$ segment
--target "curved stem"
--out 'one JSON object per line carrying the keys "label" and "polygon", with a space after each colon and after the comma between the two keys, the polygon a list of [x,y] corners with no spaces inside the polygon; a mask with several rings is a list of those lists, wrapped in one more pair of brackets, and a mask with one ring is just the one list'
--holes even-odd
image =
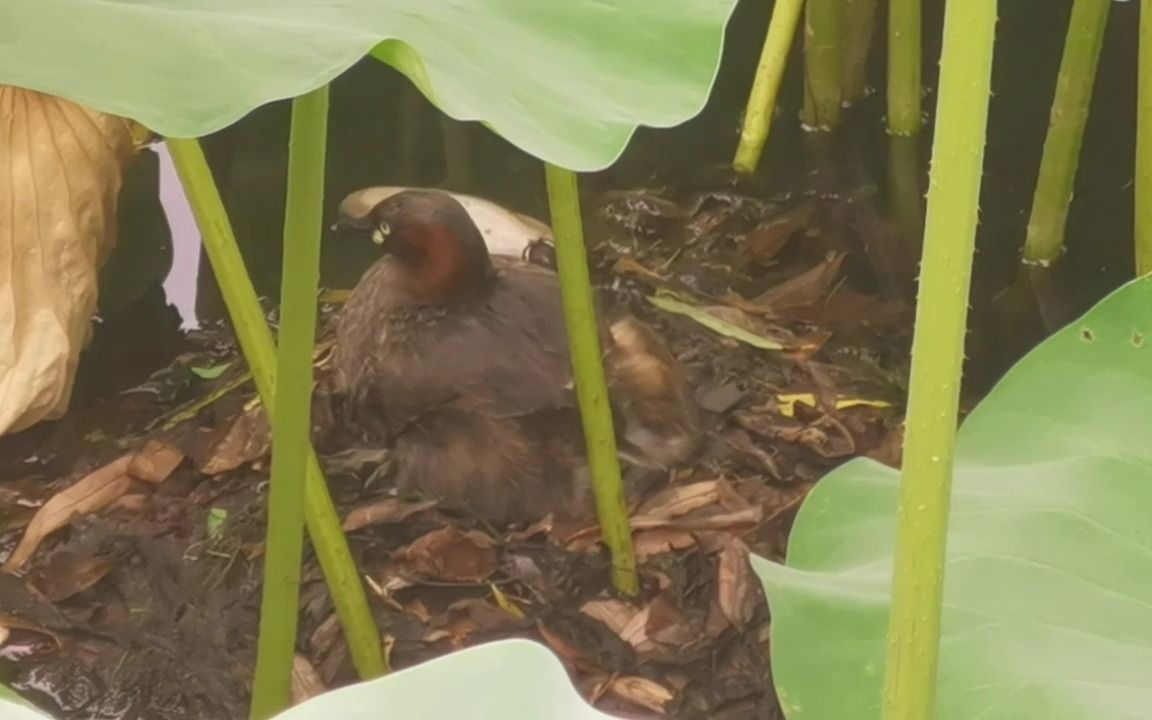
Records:
{"label": "curved stem", "polygon": [[885,720],[922,720],[934,716],[943,579],[952,470],[963,355],[987,123],[996,10],[996,0],[947,0],[937,113],[925,225],[925,240],[915,328],[904,450],[882,713]]}
{"label": "curved stem", "polygon": [[733,163],[734,169],[738,172],[748,174],[755,172],[767,140],[782,78],[803,6],[804,0],[778,0],[774,5],[756,73],[747,105],[739,143]]}
{"label": "curved stem", "polygon": [[919,132],[922,124],[921,109],[921,0],[891,0],[889,7],[888,30],[888,56],[887,125],[890,134],[901,136],[914,135]]}
{"label": "curved stem", "polygon": [[1065,229],[1091,97],[1110,7],[1112,0],[1075,0],[1070,19],[1060,68],[1024,246],[1024,262],[1047,265],[1058,259],[1064,250]]}
{"label": "curved stem", "polygon": [[843,101],[846,106],[854,105],[864,97],[866,89],[868,62],[873,42],[877,5],[877,0],[845,0],[843,11],[843,49],[841,55]]}
{"label": "curved stem", "polygon": [[[198,140],[169,138],[167,144],[200,230],[204,247],[217,278],[242,350],[251,370],[259,393],[269,416],[274,417],[276,377],[275,345],[235,240],[227,214]],[[305,490],[305,521],[357,670],[363,679],[387,673],[379,636],[354,562],[316,456],[309,443],[307,449],[307,472]]]}
{"label": "curved stem", "polygon": [[314,344],[325,165],[328,99],[326,86],[293,100],[288,155],[288,171],[280,313],[281,317],[277,355],[276,413],[271,419],[272,437],[271,480],[268,503],[263,586],[256,661],[250,715],[254,720],[269,718],[289,706],[291,699],[291,678],[298,621],[299,590],[304,536],[303,507],[313,379],[311,358]]}
{"label": "curved stem", "polygon": [[842,102],[840,45],[842,0],[808,0],[805,15],[805,88],[804,121],[809,129],[826,131],[834,129],[839,123]]}
{"label": "curved stem", "polygon": [[635,556],[623,490],[612,415],[604,373],[593,291],[589,274],[583,234],[577,178],[573,172],[547,163],[546,176],[558,268],[573,369],[602,536],[611,553],[613,584],[623,594],[634,595],[639,591]]}

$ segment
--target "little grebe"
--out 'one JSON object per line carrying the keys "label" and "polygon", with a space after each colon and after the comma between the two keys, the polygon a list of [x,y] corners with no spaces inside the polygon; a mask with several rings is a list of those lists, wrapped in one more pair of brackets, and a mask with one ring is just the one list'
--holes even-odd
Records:
{"label": "little grebe", "polygon": [[[391,468],[400,492],[416,491],[493,520],[532,519],[548,513],[586,515],[592,507],[558,279],[550,269],[510,256],[491,254],[467,211],[448,193],[430,190],[408,190],[388,196],[366,213],[341,212],[337,228],[370,236],[385,253],[358,282],[339,320],[334,362],[338,395],[342,395],[349,421],[371,440],[391,448]],[[631,315],[600,327],[622,458],[642,468],[668,469],[687,460],[700,448],[701,420],[679,366],[655,332]]]}

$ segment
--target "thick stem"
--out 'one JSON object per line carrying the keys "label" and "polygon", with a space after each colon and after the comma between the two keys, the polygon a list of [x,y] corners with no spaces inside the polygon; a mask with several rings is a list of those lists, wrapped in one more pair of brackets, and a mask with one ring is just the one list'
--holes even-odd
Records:
{"label": "thick stem", "polygon": [[887,186],[888,190],[887,208],[899,248],[900,266],[899,277],[901,294],[911,296],[916,284],[918,259],[922,253],[924,206],[920,138],[904,136],[888,136]]}
{"label": "thick stem", "polygon": [[326,86],[293,100],[288,155],[288,169],[280,311],[281,317],[277,358],[276,413],[271,419],[272,435],[271,483],[268,502],[264,573],[257,656],[250,713],[254,720],[269,718],[289,706],[291,699],[291,678],[297,630],[299,591],[304,534],[303,506],[310,428],[313,347],[315,342],[316,296],[319,279],[319,256],[322,222],[328,103],[328,90]]}
{"label": "thick stem", "polygon": [[1136,272],[1139,277],[1152,272],[1152,0],[1141,0],[1139,27],[1138,94],[1135,184],[1135,250]]}
{"label": "thick stem", "polygon": [[887,122],[889,134],[897,135],[916,135],[922,126],[921,107],[921,0],[890,0],[888,22],[888,55]]}
{"label": "thick stem", "polygon": [[780,85],[800,16],[804,0],[778,0],[774,5],[767,33],[747,105],[739,143],[733,163],[734,168],[738,173],[751,174],[756,170],[769,134],[773,112],[776,105]]}
{"label": "thick stem", "polygon": [[588,268],[583,233],[577,177],[572,171],[546,164],[546,179],[566,325],[597,510],[603,538],[611,553],[613,584],[622,594],[635,595],[638,591],[636,563],[622,483],[611,409],[606,383],[596,316],[596,306]]}
{"label": "thick stem", "polygon": [[840,46],[841,22],[841,0],[808,0],[805,15],[805,86],[804,123],[811,130],[830,130],[838,126],[842,102]]}
{"label": "thick stem", "polygon": [[[235,240],[225,209],[200,145],[196,139],[170,139],[167,144],[200,230],[204,247],[217,278],[242,350],[252,372],[259,394],[270,417],[275,417],[276,362],[274,342]],[[379,636],[354,562],[316,456],[309,443],[307,450],[307,473],[305,491],[305,521],[337,613],[341,621],[353,661],[362,678],[374,677],[388,672]]]}
{"label": "thick stem", "polygon": [[917,308],[908,404],[883,701],[884,720],[922,720],[933,717],[938,660],[942,593],[951,482],[962,364],[987,123],[996,10],[996,0],[947,0],[935,134],[927,204],[924,251]]}
{"label": "thick stem", "polygon": [[1059,258],[1063,252],[1066,220],[1072,197],[1084,129],[1088,118],[1093,86],[1112,0],[1074,0],[1050,116],[1050,122],[1046,138],[1025,241],[1024,262],[1047,265]]}
{"label": "thick stem", "polygon": [[875,27],[877,0],[845,0],[843,23],[843,51],[841,55],[843,104],[850,106],[864,97],[867,81],[868,59],[871,51]]}

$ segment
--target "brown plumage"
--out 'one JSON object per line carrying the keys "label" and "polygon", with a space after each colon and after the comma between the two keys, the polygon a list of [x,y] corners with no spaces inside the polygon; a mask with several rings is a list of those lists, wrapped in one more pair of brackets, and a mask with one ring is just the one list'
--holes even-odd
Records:
{"label": "brown plumage", "polygon": [[[372,236],[386,252],[359,281],[339,320],[334,361],[337,383],[351,422],[370,439],[390,446],[396,482],[402,492],[418,491],[487,518],[500,520],[536,518],[549,512],[585,516],[592,508],[557,275],[548,269],[510,256],[489,256],[483,238],[463,208],[448,193],[412,189],[384,199],[366,215],[340,218],[340,227]],[[647,468],[668,468],[687,460],[699,448],[700,420],[681,372],[656,333],[630,315],[601,330],[623,458]]]}

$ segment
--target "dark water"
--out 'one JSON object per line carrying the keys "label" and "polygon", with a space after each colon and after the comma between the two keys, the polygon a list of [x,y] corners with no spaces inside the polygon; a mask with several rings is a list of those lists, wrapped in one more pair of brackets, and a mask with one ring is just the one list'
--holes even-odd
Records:
{"label": "dark water", "polygon": [[[1035,312],[1005,312],[1003,294],[1016,277],[1071,1],[1004,0],[1001,4],[973,297],[968,373],[970,389],[985,387],[1044,334]],[[330,213],[346,193],[367,185],[434,185],[487,197],[519,211],[547,219],[542,165],[475,123],[460,124],[443,117],[398,73],[369,59],[333,84],[326,200]],[[178,186],[164,157],[147,156],[134,167],[122,205],[126,219],[119,249],[104,274],[103,323],[86,360],[81,389],[99,394],[137,382],[173,352],[179,329],[226,316]],[[1132,274],[1131,252],[1137,2],[1113,3],[1067,233],[1068,253],[1053,281],[1068,313],[1082,311]],[[821,177],[813,174],[812,146],[799,126],[802,86],[797,42],[758,180],[762,192],[809,191],[852,193],[871,187],[871,200],[886,213],[895,205],[894,184],[923,189],[931,140],[931,114],[925,135],[899,151],[910,162],[898,170],[883,127],[884,17],[880,17],[868,73],[876,92],[850,112]],[[582,178],[584,191],[669,185],[703,188],[724,182],[719,168],[730,160],[771,5],[744,0],[731,20],[720,77],[704,112],[678,128],[640,131],[620,161],[612,169]],[[261,108],[235,126],[208,139],[205,144],[257,292],[271,299],[278,294],[289,108],[284,101]],[[330,240],[323,246],[322,281],[328,287],[350,287],[372,257],[370,247]],[[927,0],[925,10],[925,109],[933,108],[943,3]],[[158,213],[157,186],[162,187],[171,233]],[[917,246],[913,241],[899,260],[914,269]]]}

